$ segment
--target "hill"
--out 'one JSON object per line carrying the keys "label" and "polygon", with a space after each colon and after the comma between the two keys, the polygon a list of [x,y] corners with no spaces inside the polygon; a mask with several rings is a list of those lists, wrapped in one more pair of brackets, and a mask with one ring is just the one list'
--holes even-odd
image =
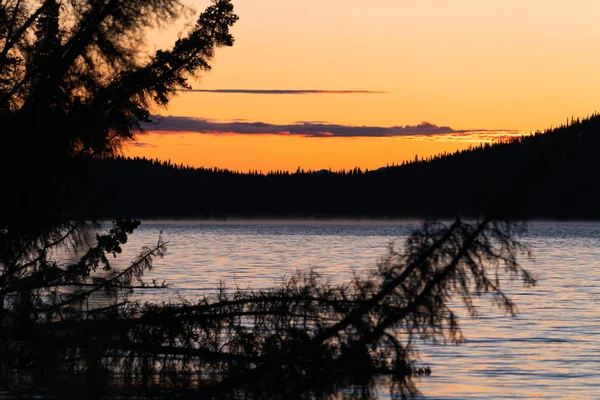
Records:
{"label": "hill", "polygon": [[336,172],[322,171],[271,172],[266,174],[255,172],[243,173],[214,169],[194,168],[141,158],[118,158],[92,161],[85,180],[91,190],[90,200],[100,216],[134,215],[141,218],[237,218],[241,217],[306,218],[378,218],[478,216],[492,208],[501,209],[513,217],[567,219],[595,219],[600,217],[600,189],[595,180],[600,164],[597,153],[600,145],[600,115],[594,115],[582,120],[573,120],[561,127],[495,144],[483,144],[470,149],[370,171],[353,170]]}

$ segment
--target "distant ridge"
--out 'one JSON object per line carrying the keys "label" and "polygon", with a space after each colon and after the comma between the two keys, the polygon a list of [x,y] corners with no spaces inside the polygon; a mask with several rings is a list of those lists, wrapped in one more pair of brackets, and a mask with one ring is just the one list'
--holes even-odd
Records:
{"label": "distant ridge", "polygon": [[[600,168],[600,116],[595,114],[582,120],[574,119],[560,127],[495,144],[483,144],[469,149],[367,171],[356,168],[346,171],[304,171],[300,168],[294,173],[275,171],[263,174],[258,172],[241,173],[218,169],[195,168],[140,158],[131,159],[121,158],[91,161],[89,172],[93,182],[91,201],[99,203],[94,207],[101,216],[135,215],[144,218],[400,218],[454,217],[458,215],[478,217],[505,195],[519,198],[508,211],[509,216],[519,218],[580,219],[600,219],[600,186],[596,178]],[[139,203],[140,193],[149,194]]]}

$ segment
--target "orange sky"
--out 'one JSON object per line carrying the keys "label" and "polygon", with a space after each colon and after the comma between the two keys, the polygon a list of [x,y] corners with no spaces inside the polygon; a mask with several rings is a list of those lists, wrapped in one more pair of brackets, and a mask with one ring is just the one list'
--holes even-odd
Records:
{"label": "orange sky", "polygon": [[[232,30],[237,41],[232,48],[218,49],[211,71],[191,85],[196,89],[295,90],[361,90],[386,92],[378,94],[258,94],[185,93],[172,100],[168,109],[158,110],[156,114],[198,118],[215,121],[240,121],[287,125],[300,121],[321,121],[335,125],[384,127],[416,125],[424,121],[458,130],[494,130],[535,131],[562,124],[570,116],[583,117],[600,109],[600,52],[596,51],[600,38],[600,24],[595,20],[600,13],[600,3],[596,0],[506,0],[502,1],[460,0],[424,0],[418,1],[382,0],[372,3],[355,0],[232,0],[241,19]],[[363,167],[372,168],[413,158],[466,147],[469,143],[448,136],[435,139],[363,137],[345,138],[309,138],[280,134],[268,135],[196,133],[149,134],[138,139],[143,146],[126,148],[126,154],[160,158],[198,166],[214,166],[243,170],[297,169],[298,164],[306,169]],[[165,46],[177,36],[177,28],[151,34],[150,41],[155,48]],[[199,11],[210,2],[203,0],[189,1]]]}
{"label": "orange sky", "polygon": [[290,137],[275,135],[248,136],[236,135],[208,135],[177,134],[168,136],[162,135],[151,135],[143,139],[149,146],[130,150],[130,154],[156,158],[166,157],[179,164],[225,168],[239,171],[258,170],[265,172],[272,170],[281,170],[294,171],[299,167],[308,170],[330,169],[334,170],[349,169],[356,167],[372,169],[414,158],[416,153],[422,157],[446,151],[453,151],[457,148],[467,148],[469,143],[452,143],[444,142],[432,143],[424,141],[416,141],[412,144],[408,139],[386,138],[363,139],[359,138],[314,138]]}

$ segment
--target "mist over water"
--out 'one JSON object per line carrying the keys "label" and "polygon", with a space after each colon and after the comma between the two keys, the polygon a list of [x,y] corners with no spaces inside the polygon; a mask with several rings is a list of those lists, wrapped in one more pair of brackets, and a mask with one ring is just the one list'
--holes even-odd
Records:
{"label": "mist over water", "polygon": [[[420,346],[422,361],[432,367],[432,376],[421,378],[420,388],[427,399],[464,399],[597,398],[600,385],[600,223],[582,222],[533,222],[523,240],[531,248],[534,260],[522,259],[523,264],[539,279],[537,287],[525,289],[517,282],[504,282],[507,291],[517,303],[520,312],[516,319],[505,315],[484,298],[478,299],[480,317],[470,318],[457,301],[456,305],[467,342],[459,346],[427,343]],[[296,270],[306,271],[313,270],[332,283],[344,283],[355,273],[364,274],[376,267],[377,260],[385,255],[390,243],[400,250],[404,239],[419,222],[375,222],[371,221],[315,222],[237,221],[227,222],[167,221],[155,222],[149,221],[144,223],[131,238],[120,260],[131,260],[142,246],[155,244],[161,231],[164,239],[169,242],[167,257],[155,261],[155,268],[147,277],[160,281],[165,280],[172,285],[163,292],[139,292],[140,299],[154,302],[177,301],[180,296],[192,301],[199,295],[211,295],[222,282],[227,288],[259,289],[271,287],[292,276]],[[382,387],[381,397],[386,398],[386,390]]]}

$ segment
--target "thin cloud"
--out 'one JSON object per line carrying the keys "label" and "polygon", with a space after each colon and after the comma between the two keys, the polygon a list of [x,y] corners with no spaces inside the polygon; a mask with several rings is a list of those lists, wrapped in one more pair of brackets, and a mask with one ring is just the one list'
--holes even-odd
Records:
{"label": "thin cloud", "polygon": [[330,122],[328,121],[317,120],[313,121],[295,121],[294,124],[330,124]]}
{"label": "thin cloud", "polygon": [[515,130],[455,130],[448,126],[440,126],[425,122],[418,125],[412,125],[385,127],[375,126],[352,126],[314,122],[304,122],[284,125],[272,124],[261,122],[243,122],[239,121],[219,122],[198,118],[169,116],[163,117],[157,116],[157,124],[146,126],[146,130],[164,134],[174,133],[227,134],[253,135],[266,134],[311,137],[438,137],[446,137],[460,139],[465,139],[474,133],[487,140],[522,134]]}
{"label": "thin cloud", "polygon": [[156,148],[157,146],[153,144],[142,142],[134,142],[130,144],[130,145],[134,147],[145,148]]}
{"label": "thin cloud", "polygon": [[198,118],[169,116],[167,117],[158,117],[156,125],[147,126],[147,130],[158,131],[163,133],[176,132],[188,132],[206,134],[218,134],[223,133],[248,135],[255,134],[277,134],[312,137],[386,137],[441,134],[455,132],[451,127],[437,126],[426,122],[413,126],[380,127],[376,126],[351,126],[334,124],[307,122],[284,125],[270,124],[262,122],[241,122],[237,121],[225,122],[217,122]]}
{"label": "thin cloud", "polygon": [[185,92],[202,93],[238,94],[247,94],[270,95],[296,95],[319,94],[383,94],[388,92],[381,91],[359,90],[299,90],[277,89],[190,89]]}
{"label": "thin cloud", "polygon": [[486,131],[478,130],[470,131],[459,132],[442,135],[434,135],[423,137],[409,137],[409,139],[419,139],[429,141],[446,141],[450,140],[455,142],[476,143],[492,143],[510,140],[519,137],[532,135],[533,131],[505,130],[490,130]]}

